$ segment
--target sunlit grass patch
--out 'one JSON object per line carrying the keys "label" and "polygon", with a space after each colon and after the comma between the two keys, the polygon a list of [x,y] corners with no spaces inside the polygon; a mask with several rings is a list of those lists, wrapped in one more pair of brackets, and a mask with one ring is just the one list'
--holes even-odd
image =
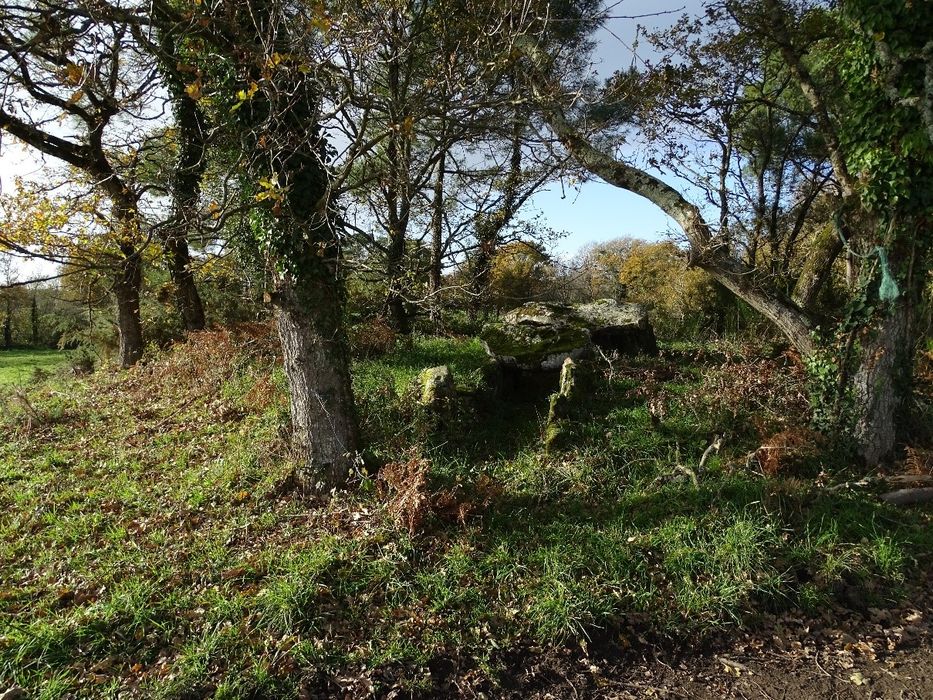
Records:
{"label": "sunlit grass patch", "polygon": [[[0,452],[0,687],[17,683],[37,697],[297,697],[300,685],[400,664],[412,670],[407,688],[429,688],[429,673],[418,671],[439,656],[465,655],[491,673],[502,650],[528,645],[546,647],[600,636],[637,624],[658,633],[694,638],[747,621],[762,609],[812,608],[864,594],[870,602],[890,600],[932,549],[928,510],[897,511],[866,496],[832,493],[803,478],[764,477],[745,465],[760,436],[735,429],[696,486],[677,467],[695,467],[717,428],[718,415],[701,402],[705,376],[655,359],[637,359],[617,367],[611,381],[596,367],[576,416],[569,450],[548,455],[541,446],[547,395],[495,396],[484,383],[485,355],[476,341],[415,339],[410,348],[355,364],[355,386],[370,447],[385,458],[424,467],[425,516],[411,529],[393,515],[393,492],[379,476],[355,475],[351,489],[326,504],[308,503],[289,487],[288,410],[281,370],[268,358],[227,358],[223,371],[200,366],[211,361],[208,345],[127,374],[103,374],[56,390],[35,386],[28,393],[40,416],[60,416],[29,428],[19,416],[0,416],[11,437]],[[412,404],[404,389],[422,368],[442,363],[452,366],[462,395],[444,415],[431,416]],[[644,378],[657,393],[674,384],[661,418],[649,413]]]}
{"label": "sunlit grass patch", "polygon": [[32,349],[24,350],[13,349],[9,350],[0,350],[0,386],[11,385],[25,385],[35,378],[50,374],[63,367],[68,363],[67,353],[56,350],[44,350]]}

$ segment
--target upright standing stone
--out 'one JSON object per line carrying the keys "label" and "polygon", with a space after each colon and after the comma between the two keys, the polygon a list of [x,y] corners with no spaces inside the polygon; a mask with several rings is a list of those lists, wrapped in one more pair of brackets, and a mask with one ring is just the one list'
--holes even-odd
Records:
{"label": "upright standing stone", "polygon": [[551,395],[550,400],[548,419],[545,435],[545,448],[548,453],[561,449],[565,443],[567,423],[570,418],[574,392],[576,363],[569,357],[564,360],[561,370],[559,391]]}

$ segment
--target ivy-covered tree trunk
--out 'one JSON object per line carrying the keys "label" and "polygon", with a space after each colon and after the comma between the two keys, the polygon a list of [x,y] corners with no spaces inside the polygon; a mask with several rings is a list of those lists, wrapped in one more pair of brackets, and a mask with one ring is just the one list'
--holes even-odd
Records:
{"label": "ivy-covered tree trunk", "polygon": [[203,330],[206,325],[204,307],[194,278],[189,247],[189,232],[197,219],[202,177],[206,166],[206,119],[199,105],[187,92],[184,77],[172,62],[177,53],[174,39],[168,31],[162,35],[162,66],[173,107],[179,150],[177,162],[170,178],[170,186],[172,197],[172,221],[162,237],[164,256],[171,277],[176,306],[187,331]]}
{"label": "ivy-covered tree trunk", "polygon": [[30,314],[31,316],[31,342],[34,347],[38,347],[40,335],[40,319],[39,315],[37,295],[34,290],[31,296]]}
{"label": "ivy-covered tree trunk", "polygon": [[[444,191],[447,150],[444,146],[439,155],[433,190],[431,228],[431,253],[429,275],[429,308],[430,318],[435,330],[440,330],[442,322],[441,314],[442,304],[441,296],[443,259],[444,208],[445,204]],[[442,120],[441,131],[441,138],[444,139],[446,122]]]}
{"label": "ivy-covered tree trunk", "polygon": [[293,447],[301,463],[296,475],[299,485],[306,493],[325,494],[344,485],[357,456],[358,444],[357,422],[351,384],[349,354],[342,318],[343,298],[340,247],[329,200],[327,171],[319,154],[301,153],[284,153],[275,161],[278,180],[285,185],[283,199],[273,208],[279,210],[263,220],[269,225],[274,240],[271,261],[277,272],[276,286],[272,295],[283,352],[284,364],[289,389]]}
{"label": "ivy-covered tree trunk", "polygon": [[477,222],[476,229],[477,248],[471,261],[470,270],[470,297],[468,311],[470,320],[475,323],[488,308],[488,294],[493,258],[495,253],[499,227],[484,219]]}
{"label": "ivy-covered tree trunk", "polygon": [[[387,141],[385,182],[382,187],[387,210],[388,242],[386,253],[386,273],[388,289],[386,303],[390,325],[397,332],[407,336],[411,331],[411,327],[405,293],[408,282],[405,278],[405,261],[407,249],[407,236],[411,210],[411,189],[412,139],[410,131],[405,125],[409,119],[407,100],[407,83],[402,74],[403,56],[394,53],[387,61],[388,115],[390,123],[395,125]],[[401,32],[400,12],[393,12],[393,23],[397,32]]]}
{"label": "ivy-covered tree trunk", "polygon": [[[211,49],[228,59],[234,70],[211,61],[200,64],[206,78],[215,80],[230,101],[225,125],[243,157],[243,202],[252,206],[250,234],[237,243],[264,258],[272,277],[271,301],[274,305],[289,392],[293,450],[299,463],[296,473],[298,484],[308,493],[325,494],[344,486],[357,456],[358,434],[349,368],[349,355],[343,325],[343,280],[337,213],[333,204],[326,142],[320,131],[322,85],[307,64],[295,59],[309,42],[317,42],[320,29],[308,20],[322,10],[315,6],[287,7],[282,4],[262,0],[222,6],[222,12],[212,16],[223,29],[210,35]],[[169,20],[177,19],[170,8],[162,5]]]}
{"label": "ivy-covered tree trunk", "polygon": [[[328,172],[325,165],[323,140],[313,132],[313,126],[301,134],[303,141],[295,151],[282,151],[272,160],[273,176],[282,186],[280,198],[270,211],[260,217],[271,233],[270,261],[276,272],[276,286],[272,295],[283,352],[285,370],[289,388],[293,446],[301,463],[297,473],[298,483],[306,493],[325,494],[344,485],[357,458],[358,442],[357,420],[351,385],[349,355],[342,314],[344,296],[340,245],[330,198]],[[281,126],[307,124],[292,114],[296,121],[287,118]]]}
{"label": "ivy-covered tree trunk", "polygon": [[[897,457],[896,450],[909,438],[910,406],[913,389],[913,365],[917,326],[916,310],[920,308],[925,278],[916,265],[918,253],[926,248],[930,231],[925,219],[906,218],[908,225],[900,229],[900,233],[887,250],[887,271],[882,270],[879,286],[870,285],[867,292],[870,305],[877,309],[864,326],[854,344],[857,361],[850,382],[855,434],[861,455],[868,466],[888,462]],[[891,295],[896,288],[897,297],[886,302],[883,297]]]}
{"label": "ivy-covered tree trunk", "polygon": [[407,243],[405,228],[397,224],[390,227],[386,258],[387,268],[386,272],[388,283],[388,290],[386,303],[390,324],[396,332],[406,335],[411,332],[410,321],[403,290],[404,282],[404,262]]}
{"label": "ivy-covered tree trunk", "polygon": [[171,236],[166,239],[163,244],[165,255],[173,285],[175,303],[186,330],[191,331],[203,330],[207,326],[203,304],[198,291],[191,266],[191,258],[187,238]]}
{"label": "ivy-covered tree trunk", "polygon": [[12,346],[12,301],[7,298],[5,305],[5,310],[3,322],[3,341],[5,349],[10,349]]}

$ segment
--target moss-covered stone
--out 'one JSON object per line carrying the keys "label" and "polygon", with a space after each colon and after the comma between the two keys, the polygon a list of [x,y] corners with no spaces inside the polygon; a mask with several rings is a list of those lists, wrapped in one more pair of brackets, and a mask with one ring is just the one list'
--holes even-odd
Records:
{"label": "moss-covered stone", "polygon": [[565,446],[567,434],[564,424],[560,422],[556,422],[547,424],[545,432],[544,443],[545,451],[549,454],[559,451]]}
{"label": "moss-covered stone", "polygon": [[[585,328],[561,323],[549,325],[514,324],[503,321],[486,325],[480,336],[490,354],[507,364],[515,364],[524,368],[537,369],[555,355],[564,355],[573,356],[589,345],[589,334]],[[564,357],[560,357],[556,362],[557,367]]]}
{"label": "moss-covered stone", "polygon": [[585,305],[571,306],[533,301],[509,312],[499,322],[486,324],[480,336],[488,352],[501,363],[529,370],[540,369],[557,369],[566,357],[578,359],[586,354],[593,344],[601,346],[606,343],[608,349],[625,353],[656,352],[656,344],[644,307],[632,304],[621,304],[612,300],[602,300]]}
{"label": "moss-covered stone", "polygon": [[456,396],[456,390],[452,373],[446,365],[423,370],[419,375],[417,381],[417,386],[419,394],[419,400],[422,405],[435,407]]}
{"label": "moss-covered stone", "polygon": [[544,441],[545,450],[549,453],[564,448],[568,422],[571,417],[574,399],[576,365],[571,358],[567,358],[562,366],[559,391],[550,396],[548,419]]}

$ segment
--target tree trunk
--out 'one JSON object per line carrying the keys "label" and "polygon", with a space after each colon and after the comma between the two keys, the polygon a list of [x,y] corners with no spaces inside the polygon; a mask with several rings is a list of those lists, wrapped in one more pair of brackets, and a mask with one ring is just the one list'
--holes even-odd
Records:
{"label": "tree trunk", "polygon": [[197,219],[202,177],[206,166],[206,119],[198,103],[187,94],[185,77],[178,71],[175,63],[177,54],[174,38],[168,31],[161,38],[164,57],[162,63],[167,85],[171,96],[178,137],[179,156],[170,178],[170,186],[173,202],[172,221],[162,238],[165,259],[173,283],[176,306],[188,331],[204,330],[206,324],[204,309],[192,272],[188,241],[191,226]]}
{"label": "tree trunk", "polygon": [[189,250],[186,238],[172,236],[163,243],[172,281],[176,306],[181,315],[186,330],[191,331],[203,330],[206,325],[205,314],[201,298],[198,292],[193,273],[190,266],[191,262]]}
{"label": "tree trunk", "polygon": [[[306,492],[323,495],[344,486],[357,457],[358,433],[351,381],[349,356],[343,324],[343,286],[340,244],[329,189],[328,172],[324,164],[323,141],[314,131],[314,122],[299,119],[301,112],[297,111],[281,123],[284,134],[301,127],[301,138],[305,140],[298,149],[281,152],[274,161],[276,174],[287,190],[280,209],[282,215],[268,217],[273,233],[284,246],[270,250],[270,260],[279,273],[273,298],[289,389],[293,446],[301,462],[296,474],[299,486]],[[302,77],[302,89],[309,85]]]}
{"label": "tree trunk", "polygon": [[10,349],[12,346],[12,309],[11,302],[8,298],[6,301],[6,308],[3,323],[3,340],[5,349]]}
{"label": "tree trunk", "polygon": [[803,356],[810,356],[815,350],[815,345],[811,336],[812,325],[805,313],[783,300],[760,289],[748,278],[728,268],[728,261],[723,260],[714,265],[697,264],[704,269],[717,281],[764,316],[778,327]]}
{"label": "tree trunk", "polygon": [[471,295],[469,301],[468,314],[471,321],[475,323],[479,318],[481,314],[488,310],[488,300],[489,281],[491,274],[492,259],[495,252],[499,229],[495,224],[487,220],[482,220],[477,223],[476,233],[477,241],[477,249],[473,257],[471,268],[470,285]]}
{"label": "tree trunk", "polygon": [[512,117],[511,148],[508,173],[503,190],[502,202],[496,211],[481,218],[476,224],[476,233],[478,248],[475,256],[471,280],[471,301],[469,311],[471,320],[475,322],[481,312],[488,312],[490,278],[493,258],[502,238],[502,233],[512,220],[520,206],[518,192],[521,177],[522,161],[522,139],[527,119],[517,108]]}
{"label": "tree trunk", "polygon": [[339,300],[333,280],[311,278],[280,285],[277,296],[277,321],[289,387],[293,443],[304,463],[298,474],[299,482],[306,492],[323,494],[345,483],[356,458],[358,443],[356,419],[350,379],[348,355],[341,322]]}
{"label": "tree trunk", "polygon": [[792,294],[792,299],[802,308],[811,308],[830,276],[833,264],[843,249],[843,243],[834,227],[825,227],[816,235],[813,247],[806,259],[804,265]]}
{"label": "tree trunk", "polygon": [[903,295],[893,305],[890,311],[868,337],[862,340],[858,366],[851,383],[855,410],[855,433],[861,455],[869,467],[892,460],[897,445],[898,427],[903,426],[909,407],[910,389],[912,380],[910,304]]}
{"label": "tree trunk", "polygon": [[388,290],[386,302],[391,327],[399,334],[408,335],[411,331],[408,312],[405,305],[405,298],[402,288],[404,284],[404,261],[406,249],[406,230],[399,225],[392,225],[389,231],[389,243],[387,249],[386,270],[388,285]]}
{"label": "tree trunk", "polygon": [[[382,190],[387,204],[388,238],[386,269],[388,289],[386,303],[391,327],[398,333],[404,335],[410,334],[411,328],[405,293],[409,283],[405,278],[405,259],[407,251],[407,232],[410,219],[412,191],[412,138],[410,132],[402,126],[411,118],[408,111],[408,82],[403,73],[404,52],[393,52],[387,58],[388,116],[391,125],[395,125],[388,139],[386,147],[387,180]],[[392,25],[394,33],[400,37],[403,32],[402,11],[397,8],[392,11]]]}
{"label": "tree trunk", "polygon": [[[442,281],[443,234],[444,226],[444,191],[446,160],[446,146],[443,146],[439,156],[433,191],[431,228],[431,254],[429,276],[429,310],[430,318],[435,330],[440,330],[441,324],[441,304],[440,293]],[[443,124],[441,132],[443,139],[444,133]]]}
{"label": "tree trunk", "polygon": [[31,339],[33,347],[38,347],[39,343],[40,329],[40,323],[37,296],[35,291],[34,291],[31,298],[31,328],[32,334]]}
{"label": "tree trunk", "polygon": [[[231,24],[211,35],[218,43],[216,50],[231,60],[239,73],[257,86],[252,99],[227,120],[245,155],[244,174],[256,184],[267,177],[277,183],[274,195],[250,213],[264,226],[264,235],[255,241],[275,277],[272,293],[289,389],[293,446],[300,464],[296,472],[298,482],[307,492],[328,493],[345,485],[358,448],[356,421],[343,323],[343,297],[341,255],[325,140],[320,129],[321,110],[320,85],[312,73],[287,67],[271,71],[265,67],[278,62],[275,57],[289,54],[305,34],[303,24],[282,3],[233,4],[224,16]],[[255,41],[239,42],[229,37],[255,36]]]}
{"label": "tree trunk", "polygon": [[119,336],[119,359],[122,368],[134,366],[142,356],[144,348],[143,335],[140,314],[140,294],[142,279],[141,263],[137,254],[133,253],[126,257],[117,273],[113,289],[117,305],[117,321]]}

